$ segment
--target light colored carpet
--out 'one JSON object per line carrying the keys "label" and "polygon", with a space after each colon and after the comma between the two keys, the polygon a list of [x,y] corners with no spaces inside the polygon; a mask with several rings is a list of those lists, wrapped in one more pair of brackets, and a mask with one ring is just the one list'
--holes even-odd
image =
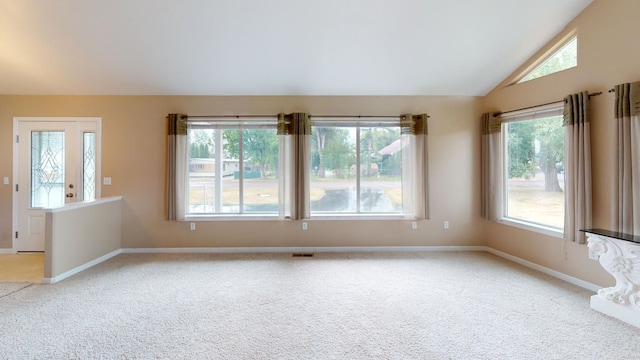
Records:
{"label": "light colored carpet", "polygon": [[321,254],[311,258],[293,258],[288,254],[224,255],[203,254],[159,255],[121,255],[55,285],[32,285],[0,299],[0,357],[12,359],[70,358],[77,359],[367,359],[600,359],[637,358],[640,330],[591,310],[589,304],[590,292],[485,253],[361,253]]}
{"label": "light colored carpet", "polygon": [[[0,282],[0,298],[10,295],[15,292],[19,291],[28,286],[32,284],[31,283],[23,282]],[[1,308],[2,304],[0,301],[0,306]]]}

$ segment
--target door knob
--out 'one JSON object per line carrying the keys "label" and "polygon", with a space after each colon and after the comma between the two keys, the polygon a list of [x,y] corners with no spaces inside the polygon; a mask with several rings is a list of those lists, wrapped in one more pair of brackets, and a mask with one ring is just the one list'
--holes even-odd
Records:
{"label": "door knob", "polygon": [[67,196],[65,197],[70,198],[74,197],[74,194],[73,193],[69,193],[65,195]]}

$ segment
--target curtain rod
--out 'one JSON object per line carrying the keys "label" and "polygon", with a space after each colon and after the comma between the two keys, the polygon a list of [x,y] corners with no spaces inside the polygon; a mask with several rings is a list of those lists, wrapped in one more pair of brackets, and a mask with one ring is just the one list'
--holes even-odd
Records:
{"label": "curtain rod", "polygon": [[[384,118],[395,119],[401,116],[401,115],[394,116],[390,115],[382,115],[380,116],[374,115],[325,115],[310,115],[311,118],[315,117],[332,118],[342,118],[346,117],[353,118]],[[429,114],[426,118],[430,118]]]}
{"label": "curtain rod", "polygon": [[[556,101],[548,103],[532,106],[527,107],[503,112],[499,112],[495,114],[494,113],[494,117],[500,116],[506,114],[519,111],[526,110],[539,107],[544,106],[562,103],[566,103],[565,102],[564,98],[563,100]],[[589,98],[596,96],[602,95],[602,92],[595,92],[597,93],[588,94]]]}
{"label": "curtain rod", "polygon": [[[278,115],[269,115],[204,115],[196,116],[188,115],[188,119],[199,119],[222,118],[257,118],[274,117]],[[384,118],[395,119],[400,117],[401,115],[392,116],[390,115],[384,115],[380,116],[376,115],[309,115],[309,117],[338,118]],[[428,114],[426,118],[431,118]]]}
{"label": "curtain rod", "polygon": [[278,115],[270,115],[204,115],[196,116],[188,115],[187,118],[190,119],[202,119],[221,118],[238,118],[236,119],[245,118],[260,118],[275,117]]}

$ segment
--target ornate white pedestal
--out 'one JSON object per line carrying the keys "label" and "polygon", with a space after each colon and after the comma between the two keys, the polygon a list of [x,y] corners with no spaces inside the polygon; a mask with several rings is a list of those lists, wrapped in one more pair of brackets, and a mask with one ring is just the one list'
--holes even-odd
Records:
{"label": "ornate white pedestal", "polygon": [[640,237],[627,234],[598,229],[583,230],[586,234],[590,251],[598,255],[601,266],[615,278],[616,282],[614,287],[599,289],[598,294],[591,297],[591,308],[595,310],[623,321],[640,328]]}

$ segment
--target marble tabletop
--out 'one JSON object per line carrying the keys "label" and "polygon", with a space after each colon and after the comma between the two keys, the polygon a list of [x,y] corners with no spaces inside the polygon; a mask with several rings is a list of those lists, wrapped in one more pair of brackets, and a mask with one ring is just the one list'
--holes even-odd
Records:
{"label": "marble tabletop", "polygon": [[637,243],[640,243],[640,236],[635,236],[635,235],[612,231],[604,229],[581,229],[580,231],[608,237]]}

